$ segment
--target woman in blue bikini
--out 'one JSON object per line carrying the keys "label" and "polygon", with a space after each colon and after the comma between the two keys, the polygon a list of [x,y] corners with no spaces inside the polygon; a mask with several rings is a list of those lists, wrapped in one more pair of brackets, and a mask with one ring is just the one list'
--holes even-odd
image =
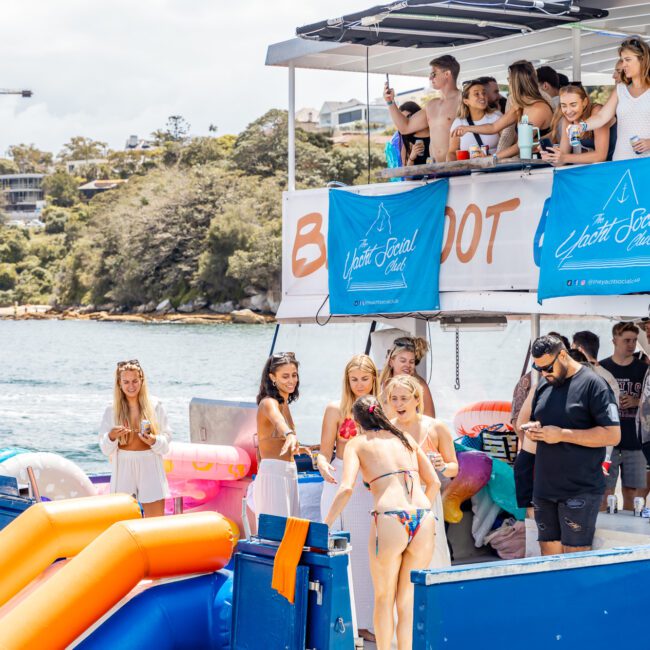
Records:
{"label": "woman in blue bikini", "polygon": [[378,650],[388,650],[391,646],[394,630],[393,609],[397,605],[397,640],[399,650],[410,650],[412,645],[413,603],[413,586],[410,580],[410,571],[424,569],[429,566],[434,550],[435,520],[430,508],[439,490],[440,482],[430,462],[411,436],[400,431],[387,419],[377,399],[370,395],[357,399],[352,409],[353,417],[365,434],[348,440],[344,453],[342,479],[338,490],[325,521],[331,527],[352,495],[357,475],[360,470],[373,497],[374,505],[369,543],[370,568],[375,592],[374,628]]}

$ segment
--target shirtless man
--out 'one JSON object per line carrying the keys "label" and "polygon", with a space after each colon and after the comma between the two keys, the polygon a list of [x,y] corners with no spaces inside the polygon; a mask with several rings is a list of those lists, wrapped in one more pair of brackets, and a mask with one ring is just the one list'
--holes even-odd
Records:
{"label": "shirtless man", "polygon": [[428,102],[425,108],[407,118],[399,110],[394,100],[395,96],[394,90],[385,85],[384,98],[388,104],[391,117],[398,131],[403,134],[408,134],[429,128],[430,138],[430,155],[435,162],[445,162],[449,146],[450,127],[456,116],[461,96],[456,84],[460,66],[454,56],[444,55],[434,59],[430,63],[431,69],[430,78],[432,87],[440,93],[441,97]]}

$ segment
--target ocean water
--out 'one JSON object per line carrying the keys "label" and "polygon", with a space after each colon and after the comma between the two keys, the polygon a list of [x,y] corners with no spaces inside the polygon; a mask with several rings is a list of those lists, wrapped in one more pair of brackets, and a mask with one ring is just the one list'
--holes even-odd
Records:
{"label": "ocean water", "polygon": [[[86,321],[0,321],[0,449],[11,446],[58,453],[79,464],[87,472],[109,471],[109,465],[97,445],[97,431],[104,409],[110,403],[116,362],[137,357],[146,372],[151,393],[164,401],[175,439],[189,441],[189,404],[192,397],[254,401],[259,384],[261,371],[272,342],[275,325],[201,325],[117,323]],[[519,378],[529,339],[529,322],[515,320],[502,332],[460,333],[460,390],[455,389],[455,334],[442,332],[436,323],[429,326],[431,350],[429,379],[438,415],[449,422],[463,404],[486,399],[510,399],[514,385]],[[275,350],[294,351],[300,361],[300,398],[291,406],[300,440],[310,445],[319,441],[322,414],[327,403],[340,397],[343,367],[351,355],[365,350],[369,324],[331,324],[324,327],[316,325],[282,325]],[[592,329],[601,336],[602,356],[611,355],[610,332],[612,324],[604,320],[594,321],[543,321],[542,332],[554,329],[569,335],[578,329]]]}

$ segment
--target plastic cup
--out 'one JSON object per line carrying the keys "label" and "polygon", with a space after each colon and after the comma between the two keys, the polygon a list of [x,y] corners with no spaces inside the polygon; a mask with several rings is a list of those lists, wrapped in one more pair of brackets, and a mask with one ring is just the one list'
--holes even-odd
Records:
{"label": "plastic cup", "polygon": [[470,154],[468,150],[458,150],[456,156],[457,154],[457,160],[469,160],[470,156]]}

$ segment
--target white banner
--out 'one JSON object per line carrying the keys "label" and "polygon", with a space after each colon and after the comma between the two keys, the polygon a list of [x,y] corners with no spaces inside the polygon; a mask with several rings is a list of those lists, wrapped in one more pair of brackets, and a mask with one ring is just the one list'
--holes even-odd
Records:
{"label": "white banner", "polygon": [[[529,173],[518,172],[477,174],[450,179],[441,264],[440,292],[465,291],[533,290],[537,288],[538,270],[533,257],[533,242],[545,199],[551,195],[552,170],[544,169]],[[282,281],[283,303],[280,311],[300,317],[314,317],[313,306],[323,303],[328,293],[327,250],[328,190],[324,188],[283,194],[283,266]],[[383,183],[349,188],[353,192],[365,195],[374,195],[400,192],[416,187],[421,183]],[[291,305],[292,299],[304,306]]]}

